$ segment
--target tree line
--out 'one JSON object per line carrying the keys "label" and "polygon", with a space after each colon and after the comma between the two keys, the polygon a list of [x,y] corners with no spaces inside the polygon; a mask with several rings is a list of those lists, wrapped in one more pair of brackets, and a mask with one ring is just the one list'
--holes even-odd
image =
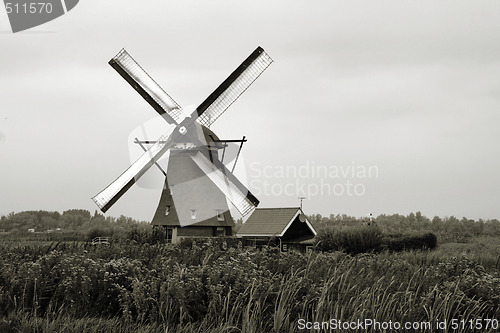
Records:
{"label": "tree line", "polygon": [[106,217],[96,211],[92,215],[89,210],[77,209],[71,209],[60,213],[56,211],[46,211],[42,210],[36,211],[25,211],[16,213],[12,212],[6,216],[4,215],[0,217],[0,230],[7,232],[26,232],[30,229],[34,229],[35,232],[42,232],[73,231],[86,232],[96,228],[113,230],[120,229],[126,231],[134,228],[142,222],[122,215],[118,218],[109,216]]}
{"label": "tree line", "polygon": [[390,234],[398,233],[407,234],[420,233],[424,231],[434,233],[442,239],[450,240],[453,239],[458,240],[475,236],[500,236],[500,221],[497,219],[481,219],[475,220],[464,217],[460,219],[454,216],[444,217],[435,216],[431,219],[425,216],[419,211],[415,213],[411,212],[409,215],[395,214],[390,215],[382,214],[373,218],[371,222],[369,218],[358,218],[344,214],[331,214],[327,217],[317,214],[310,215],[308,218],[317,230],[333,228],[340,228],[364,225],[372,225],[378,227],[382,232]]}
{"label": "tree line", "polygon": [[[418,211],[407,215],[397,214],[388,215],[382,214],[373,218],[373,222],[366,218],[358,218],[344,214],[331,214],[327,217],[320,214],[309,215],[308,219],[317,230],[374,224],[384,233],[393,234],[397,232],[404,234],[418,233],[423,231],[432,232],[439,236],[456,238],[486,235],[495,236],[500,236],[500,221],[496,219],[483,219],[475,220],[464,217],[460,219],[453,216],[443,218],[436,216],[430,219]],[[97,210],[92,214],[89,210],[77,209],[71,209],[60,213],[56,211],[26,211],[0,216],[0,231],[9,232],[27,232],[29,228],[37,232],[58,231],[70,231],[87,232],[97,229],[112,233],[116,231],[128,231],[147,224],[125,216],[115,217],[102,215]]]}

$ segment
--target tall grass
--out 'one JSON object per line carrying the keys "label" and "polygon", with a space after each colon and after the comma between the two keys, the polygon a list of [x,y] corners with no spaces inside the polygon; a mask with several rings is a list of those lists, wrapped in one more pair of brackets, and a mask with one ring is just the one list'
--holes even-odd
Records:
{"label": "tall grass", "polygon": [[411,322],[475,318],[498,318],[500,314],[500,279],[497,271],[488,271],[476,261],[465,256],[437,258],[432,252],[411,252],[349,255],[341,252],[299,254],[295,253],[281,254],[273,251],[230,248],[224,251],[209,244],[200,244],[184,249],[168,244],[144,244],[129,242],[103,247],[93,247],[82,244],[54,244],[39,246],[0,246],[0,331],[67,332],[246,332],[298,332],[298,319],[320,323],[332,319],[346,321],[372,319],[380,322],[389,321]]}

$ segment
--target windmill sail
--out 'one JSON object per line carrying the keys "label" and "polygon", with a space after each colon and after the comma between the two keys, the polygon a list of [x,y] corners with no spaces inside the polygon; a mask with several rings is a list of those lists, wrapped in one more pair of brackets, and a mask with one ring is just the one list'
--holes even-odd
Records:
{"label": "windmill sail", "polygon": [[122,49],[116,56],[109,61],[109,63],[135,90],[161,115],[170,123],[176,124],[182,121],[184,117],[180,106],[153,80],[144,70],[128,53],[125,49]]}
{"label": "windmill sail", "polygon": [[167,140],[166,136],[163,136],[148,149],[125,171],[113,182],[102,191],[92,198],[102,212],[106,212],[144,173],[172,146],[172,141],[171,137]]}
{"label": "windmill sail", "polygon": [[208,98],[196,109],[197,114],[193,114],[194,118],[198,117],[197,121],[201,124],[208,127],[218,118],[222,115],[229,106],[236,101],[241,94],[252,84],[273,61],[269,55],[259,46]]}
{"label": "windmill sail", "polygon": [[[140,66],[123,48],[109,63],[168,123],[175,124],[176,129],[171,133],[165,134],[157,141],[137,160],[113,182],[102,191],[92,198],[101,210],[105,212],[165,153],[169,150],[180,137],[184,135],[199,147],[205,146],[206,142],[201,142],[198,127],[195,122],[208,127],[253,83],[273,61],[262,48],[258,47],[204,102],[200,104],[190,117],[185,117],[181,108]],[[259,203],[258,199],[216,158],[212,157],[208,151],[201,150],[189,155],[198,166],[234,205],[242,215],[249,214]],[[182,142],[188,142],[185,138]]]}
{"label": "windmill sail", "polygon": [[195,154],[189,155],[198,166],[212,181],[219,189],[237,209],[244,216],[252,211],[259,204],[259,200],[227,169],[222,162],[215,158],[211,161],[206,155],[209,153],[200,151]]}

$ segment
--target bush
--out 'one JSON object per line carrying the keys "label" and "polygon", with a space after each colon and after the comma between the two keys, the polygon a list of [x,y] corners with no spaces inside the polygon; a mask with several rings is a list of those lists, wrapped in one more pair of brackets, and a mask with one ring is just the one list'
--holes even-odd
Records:
{"label": "bush", "polygon": [[321,230],[316,238],[315,245],[317,250],[326,252],[341,251],[350,254],[356,254],[370,252],[377,252],[383,250],[387,250],[394,252],[409,250],[427,250],[434,249],[437,244],[437,239],[436,235],[432,233],[428,233],[421,235],[411,235],[395,234],[384,236],[379,228],[372,226],[358,226],[354,227],[349,227],[338,230]]}
{"label": "bush", "polygon": [[350,254],[356,254],[366,252],[377,251],[381,247],[383,238],[382,233],[377,227],[369,226],[364,226],[360,227],[354,227],[341,230],[323,230],[317,235],[315,245],[318,250],[323,251],[343,251]]}
{"label": "bush", "polygon": [[181,249],[193,249],[193,244],[203,249],[212,248],[216,248],[222,250],[226,250],[229,248],[236,248],[241,247],[244,240],[235,237],[229,236],[224,237],[206,237],[186,238],[182,238],[179,245]]}
{"label": "bush", "polygon": [[137,224],[139,225],[134,226],[128,230],[119,232],[115,232],[113,240],[119,242],[123,242],[127,243],[130,242],[134,242],[138,244],[151,244],[149,245],[158,244],[162,244],[166,243],[165,232],[163,228],[153,228],[149,225],[141,225]]}
{"label": "bush", "polygon": [[437,238],[435,234],[431,233],[428,233],[423,235],[413,235],[399,236],[389,238],[386,242],[387,248],[391,251],[418,250],[434,249],[437,244]]}
{"label": "bush", "polygon": [[88,231],[86,238],[86,240],[90,242],[91,241],[95,238],[98,237],[109,237],[113,236],[113,231],[111,230],[106,229],[97,227],[95,227]]}

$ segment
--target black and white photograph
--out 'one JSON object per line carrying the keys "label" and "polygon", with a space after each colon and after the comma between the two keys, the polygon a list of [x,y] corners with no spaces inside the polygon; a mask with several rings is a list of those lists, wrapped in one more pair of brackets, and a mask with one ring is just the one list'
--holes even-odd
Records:
{"label": "black and white photograph", "polygon": [[5,11],[0,9],[0,333],[147,332],[170,333],[393,332],[500,333],[500,63],[500,1],[331,0],[177,1],[3,0]]}

